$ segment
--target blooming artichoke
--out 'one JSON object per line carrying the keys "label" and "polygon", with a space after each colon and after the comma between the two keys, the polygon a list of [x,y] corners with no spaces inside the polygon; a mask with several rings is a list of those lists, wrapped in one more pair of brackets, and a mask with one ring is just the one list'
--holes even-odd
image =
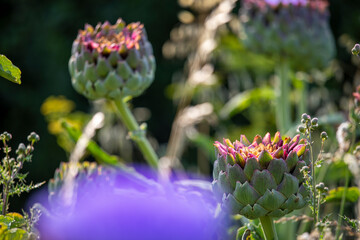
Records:
{"label": "blooming artichoke", "polygon": [[300,135],[295,136],[293,139],[289,138],[282,139],[278,131],[272,141],[269,132],[263,137],[257,135],[251,145],[244,135],[241,135],[240,140],[232,143],[229,139],[225,139],[223,144],[217,141],[215,143],[217,155],[217,159],[214,164],[213,177],[213,190],[218,200],[222,202],[222,206],[232,214],[240,214],[250,219],[253,219],[266,216],[273,217],[280,217],[294,210],[304,207],[306,203],[305,199],[307,192],[303,184],[303,175],[300,171],[301,168],[309,165],[309,152],[306,148],[306,139],[300,139]]}
{"label": "blooming artichoke", "polygon": [[279,60],[286,60],[294,70],[308,70],[312,68],[318,68],[325,67],[335,54],[335,46],[333,37],[328,23],[327,0],[244,0],[240,13],[240,19],[245,34],[243,39],[244,44],[251,50],[258,53],[267,55]]}
{"label": "blooming artichoke", "polygon": [[72,79],[72,83],[75,89],[81,94],[90,99],[106,98],[116,100],[129,96],[139,96],[152,82],[154,77],[155,65],[155,61],[152,50],[152,46],[148,40],[144,27],[140,22],[127,24],[120,18],[113,26],[108,22],[100,23],[94,28],[90,25],[86,24],[84,30],[80,30],[72,48],[72,55],[69,62],[69,69]]}

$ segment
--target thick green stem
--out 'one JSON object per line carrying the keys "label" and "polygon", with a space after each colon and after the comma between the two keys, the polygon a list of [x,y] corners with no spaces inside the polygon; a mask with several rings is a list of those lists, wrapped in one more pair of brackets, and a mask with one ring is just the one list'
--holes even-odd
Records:
{"label": "thick green stem", "polygon": [[277,126],[280,131],[284,133],[290,129],[291,125],[291,117],[290,119],[291,114],[290,93],[289,67],[286,62],[280,62],[276,69],[276,75],[277,75],[275,84],[276,98],[276,114]]}
{"label": "thick green stem", "polygon": [[264,234],[266,240],[278,240],[278,239],[274,223],[271,217],[267,216],[264,216],[259,218],[261,223]]}
{"label": "thick green stem", "polygon": [[349,175],[349,171],[350,170],[346,169],[345,184],[343,193],[340,207],[339,218],[338,216],[337,226],[336,230],[335,239],[338,240],[341,232],[342,217],[344,214],[344,209],[346,201],[346,196],[349,183],[350,176]]}
{"label": "thick green stem", "polygon": [[[143,154],[145,159],[149,164],[151,166],[154,168],[158,168],[158,158],[156,154],[151,145],[144,134],[138,134],[136,137],[132,138],[137,144]],[[130,132],[137,132],[142,133],[140,132],[144,130],[141,130],[139,126],[127,105],[123,100],[119,100],[114,102],[118,110],[119,115],[121,118],[123,122]]]}

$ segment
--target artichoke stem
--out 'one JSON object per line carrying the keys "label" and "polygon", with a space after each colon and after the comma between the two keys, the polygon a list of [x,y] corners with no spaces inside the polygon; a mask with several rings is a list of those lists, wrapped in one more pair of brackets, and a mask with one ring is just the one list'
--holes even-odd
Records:
{"label": "artichoke stem", "polygon": [[307,112],[307,104],[309,95],[307,90],[308,86],[307,82],[303,81],[301,81],[301,86],[299,90],[298,90],[300,94],[298,104],[298,109],[297,118],[300,119],[302,115],[302,114]]}
{"label": "artichoke stem", "polygon": [[291,124],[291,120],[290,115],[291,117],[290,87],[289,70],[288,64],[284,61],[280,61],[278,66],[276,68],[276,79],[275,83],[276,99],[276,115],[278,128],[282,133],[286,133],[290,128]]}
{"label": "artichoke stem", "polygon": [[[137,143],[137,144],[141,151],[144,156],[145,160],[147,161],[150,166],[156,169],[158,168],[158,157],[155,152],[145,135],[139,134],[140,135],[132,139]],[[125,100],[121,99],[114,102],[117,108],[118,112],[119,115],[125,125],[128,129],[130,131],[136,132],[137,131],[142,131],[139,126],[127,105],[124,101]]]}
{"label": "artichoke stem", "polygon": [[271,217],[267,216],[264,216],[259,218],[261,223],[264,234],[266,240],[278,240],[278,239],[274,223]]}

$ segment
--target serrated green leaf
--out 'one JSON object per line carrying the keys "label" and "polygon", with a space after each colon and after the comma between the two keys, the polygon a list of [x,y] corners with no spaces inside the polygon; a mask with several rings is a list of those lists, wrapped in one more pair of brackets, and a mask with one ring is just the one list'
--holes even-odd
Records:
{"label": "serrated green leaf", "polygon": [[[340,202],[342,198],[342,196],[344,192],[344,187],[340,187],[330,190],[328,196],[326,196],[325,200],[328,202]],[[360,195],[360,192],[358,188],[356,187],[351,187],[347,189],[346,196],[346,201],[349,202],[356,202],[358,199]]]}
{"label": "serrated green leaf", "polygon": [[21,76],[21,72],[19,68],[12,64],[12,62],[5,56],[0,54],[0,76],[13,82],[19,84],[21,84],[21,79],[20,81]]}

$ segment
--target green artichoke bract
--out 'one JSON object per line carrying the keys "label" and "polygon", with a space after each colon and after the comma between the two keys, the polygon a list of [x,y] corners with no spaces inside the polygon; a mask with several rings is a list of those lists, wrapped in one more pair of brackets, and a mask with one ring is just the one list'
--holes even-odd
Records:
{"label": "green artichoke bract", "polygon": [[328,23],[327,0],[294,0],[290,1],[280,0],[244,0],[240,12],[240,19],[245,34],[244,43],[249,49],[255,52],[273,57],[277,59],[284,59],[289,62],[292,69],[305,71],[314,68],[319,68],[326,67],[335,54],[335,43]]}
{"label": "green artichoke bract", "polygon": [[225,139],[223,144],[217,141],[214,143],[217,151],[217,159],[214,164],[213,177],[213,190],[218,201],[222,202],[222,206],[232,214],[240,214],[250,219],[253,219],[265,216],[274,217],[280,217],[296,209],[299,209],[305,206],[306,202],[307,191],[303,185],[303,175],[300,171],[301,168],[310,164],[309,159],[309,152],[306,148],[306,139],[301,139],[299,134],[292,139],[288,138],[282,139],[279,132],[277,132],[272,142],[269,132],[262,138],[258,134],[251,143],[242,134],[239,141],[232,142],[228,139]]}
{"label": "green artichoke bract", "polygon": [[152,82],[154,77],[155,67],[155,60],[153,54],[152,46],[148,40],[144,27],[140,22],[127,24],[120,18],[113,26],[108,22],[101,24],[100,23],[94,28],[90,25],[86,24],[84,30],[80,30],[72,48],[72,55],[69,62],[69,69],[72,79],[72,83],[74,87],[79,93],[92,100],[102,98],[106,98],[116,100],[129,96],[139,96]]}

